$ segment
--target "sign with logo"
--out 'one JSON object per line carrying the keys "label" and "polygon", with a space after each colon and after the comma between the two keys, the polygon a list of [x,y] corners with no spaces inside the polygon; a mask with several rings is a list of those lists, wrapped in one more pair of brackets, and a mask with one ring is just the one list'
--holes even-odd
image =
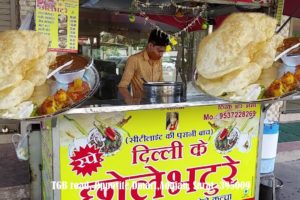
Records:
{"label": "sign with logo", "polygon": [[36,31],[48,35],[51,40],[49,51],[67,52],[71,52],[76,53],[78,48],[78,39],[79,7],[79,0],[36,0]]}
{"label": "sign with logo", "polygon": [[236,200],[247,199],[254,199],[256,183],[256,168],[258,152],[258,137],[260,113],[260,105],[252,104],[227,104],[223,105],[146,110],[78,115],[66,115],[59,118],[58,125],[60,137],[60,185],[65,187],[55,188],[60,190],[62,199],[114,199],[118,200],[145,199],[161,199],[176,200],[181,199],[202,200],[232,199]]}

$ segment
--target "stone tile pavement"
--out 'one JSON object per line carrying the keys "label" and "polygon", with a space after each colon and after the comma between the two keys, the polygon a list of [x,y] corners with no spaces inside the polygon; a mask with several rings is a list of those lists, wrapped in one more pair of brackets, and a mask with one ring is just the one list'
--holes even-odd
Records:
{"label": "stone tile pavement", "polygon": [[282,180],[284,185],[283,186],[279,193],[279,200],[299,200],[300,198],[300,173],[299,175],[300,167],[300,160],[295,160],[297,161],[290,161],[286,162],[276,163],[275,168],[275,176]]}

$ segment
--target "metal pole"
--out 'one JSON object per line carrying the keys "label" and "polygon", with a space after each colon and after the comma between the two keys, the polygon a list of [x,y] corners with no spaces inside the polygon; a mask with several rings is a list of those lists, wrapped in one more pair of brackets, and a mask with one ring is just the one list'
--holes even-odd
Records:
{"label": "metal pole", "polygon": [[263,104],[261,104],[261,113],[259,126],[258,145],[257,161],[256,176],[256,186],[255,193],[256,191],[255,198],[257,200],[259,200],[259,196],[260,182],[260,171],[261,163],[262,145],[263,134],[264,126],[264,120],[266,116],[266,109],[264,109],[265,105]]}
{"label": "metal pole", "polygon": [[32,124],[40,124],[40,121],[22,121],[21,124],[21,135],[28,134],[29,161],[31,175],[30,192],[31,199],[34,200],[42,199],[41,184],[42,175],[41,174],[41,165],[42,161],[41,156],[41,136],[40,131],[32,131],[31,128]]}
{"label": "metal pole", "polygon": [[[58,120],[56,117],[52,119],[51,123],[52,129],[51,128],[52,139],[53,145],[52,143],[53,149],[53,181],[58,182],[60,181],[60,142],[60,137],[58,124]],[[60,190],[54,190],[54,200],[59,200],[61,199],[61,195]]]}

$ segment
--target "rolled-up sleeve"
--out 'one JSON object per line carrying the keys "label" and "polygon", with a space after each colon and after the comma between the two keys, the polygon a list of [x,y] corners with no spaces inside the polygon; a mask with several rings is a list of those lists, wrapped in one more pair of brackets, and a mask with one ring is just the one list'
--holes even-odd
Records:
{"label": "rolled-up sleeve", "polygon": [[127,88],[129,84],[130,84],[135,72],[136,61],[134,57],[129,57],[126,64],[124,72],[122,76],[122,78],[119,84],[118,83],[118,87],[123,87]]}

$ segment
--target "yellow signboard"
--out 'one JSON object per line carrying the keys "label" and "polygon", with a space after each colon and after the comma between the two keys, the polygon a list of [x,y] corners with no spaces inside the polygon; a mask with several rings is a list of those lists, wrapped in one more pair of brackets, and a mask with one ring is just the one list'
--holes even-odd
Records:
{"label": "yellow signboard", "polygon": [[76,53],[78,48],[78,39],[79,7],[79,0],[36,0],[36,31],[47,35],[51,38],[51,42],[49,48],[50,51],[67,52],[71,52]]}
{"label": "yellow signboard", "polygon": [[258,150],[258,138],[260,111],[260,105],[252,104],[228,104],[224,105],[176,108],[105,113],[82,115],[67,115],[59,117],[60,147],[60,173],[61,181],[53,184],[53,190],[60,190],[62,199],[114,199],[118,200],[145,199],[162,199],[173,200],[183,199],[196,200],[203,199],[207,200],[228,199],[240,200],[245,199],[249,200],[255,198],[256,176],[256,165]]}

